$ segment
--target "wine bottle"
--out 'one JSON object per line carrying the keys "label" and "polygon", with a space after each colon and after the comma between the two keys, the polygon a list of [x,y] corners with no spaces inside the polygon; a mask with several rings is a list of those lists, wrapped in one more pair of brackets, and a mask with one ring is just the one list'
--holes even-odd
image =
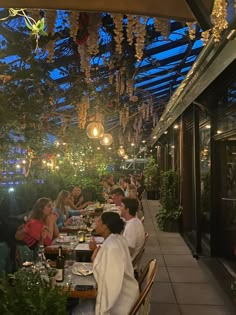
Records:
{"label": "wine bottle", "polygon": [[63,255],[62,254],[62,248],[63,247],[59,246],[59,250],[56,262],[56,267],[57,271],[56,278],[56,282],[63,282],[64,280],[64,271],[65,259]]}

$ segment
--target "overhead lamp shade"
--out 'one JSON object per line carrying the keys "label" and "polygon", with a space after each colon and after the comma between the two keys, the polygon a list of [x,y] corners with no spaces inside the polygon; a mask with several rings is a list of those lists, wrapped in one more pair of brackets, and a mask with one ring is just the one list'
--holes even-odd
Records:
{"label": "overhead lamp shade", "polygon": [[125,154],[125,150],[123,148],[119,148],[117,152],[120,157],[123,157]]}
{"label": "overhead lamp shade", "polygon": [[102,137],[104,133],[104,129],[103,125],[99,122],[92,122],[90,123],[89,123],[86,129],[87,136],[90,138],[94,138],[95,139],[100,138]]}
{"label": "overhead lamp shade", "polygon": [[113,140],[113,138],[111,134],[107,133],[105,133],[101,139],[100,142],[101,145],[108,146],[112,144]]}

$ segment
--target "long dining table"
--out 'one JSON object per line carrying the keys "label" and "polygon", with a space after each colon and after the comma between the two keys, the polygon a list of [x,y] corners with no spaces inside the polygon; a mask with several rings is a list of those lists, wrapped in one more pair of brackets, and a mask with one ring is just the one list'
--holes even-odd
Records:
{"label": "long dining table", "polygon": [[[95,279],[92,272],[92,263],[84,263],[76,262],[71,266],[65,267],[64,282],[57,284],[61,286],[64,292],[68,292],[69,289],[69,297],[72,298],[91,299],[95,299],[97,294],[97,287]],[[86,272],[82,274],[79,270],[88,270],[88,274]]]}

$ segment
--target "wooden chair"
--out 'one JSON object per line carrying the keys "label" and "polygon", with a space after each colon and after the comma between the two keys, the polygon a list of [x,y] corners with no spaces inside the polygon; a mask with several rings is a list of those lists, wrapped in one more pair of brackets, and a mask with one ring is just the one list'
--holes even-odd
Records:
{"label": "wooden chair", "polygon": [[138,197],[140,204],[140,210],[144,212],[144,210],[142,202],[143,199],[146,191],[145,192],[145,188],[139,197]]}
{"label": "wooden chair", "polygon": [[132,262],[135,269],[137,269],[139,265],[143,254],[145,249],[145,246],[149,236],[149,235],[146,231],[145,236],[145,238],[144,243],[139,252],[137,253]]}
{"label": "wooden chair", "polygon": [[140,292],[140,294],[137,300],[129,313],[129,315],[134,315],[138,314],[141,315],[148,315],[150,312],[150,306],[151,290],[157,270],[157,263],[156,259],[152,259],[146,266],[139,280]]}

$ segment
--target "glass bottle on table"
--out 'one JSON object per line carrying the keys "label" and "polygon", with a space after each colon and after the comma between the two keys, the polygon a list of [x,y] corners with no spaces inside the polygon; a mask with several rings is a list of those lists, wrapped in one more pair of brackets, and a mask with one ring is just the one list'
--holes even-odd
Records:
{"label": "glass bottle on table", "polygon": [[64,273],[65,259],[63,255],[62,254],[62,248],[63,247],[59,246],[57,259],[56,262],[56,267],[57,271],[56,278],[56,282],[63,282],[64,280]]}

